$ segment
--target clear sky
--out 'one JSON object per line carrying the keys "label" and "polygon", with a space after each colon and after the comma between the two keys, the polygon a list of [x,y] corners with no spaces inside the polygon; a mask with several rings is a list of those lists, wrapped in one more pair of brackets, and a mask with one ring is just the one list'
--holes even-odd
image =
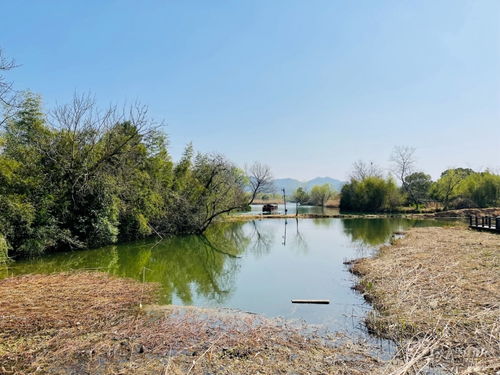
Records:
{"label": "clear sky", "polygon": [[371,160],[387,168],[393,145],[408,145],[417,148],[418,167],[435,177],[445,168],[455,166],[500,169],[500,0],[361,1],[273,0],[254,1],[137,1],[118,0],[44,1],[0,0],[0,49],[23,65],[9,75],[18,89],[29,89],[42,95],[46,108],[65,102],[76,92],[91,91],[102,105],[137,100],[148,105],[155,118],[166,120],[172,156],[176,159],[190,140],[199,151],[222,153],[240,165],[258,160],[270,165],[276,177],[309,178],[326,175],[343,180],[348,175],[352,162],[358,159]]}

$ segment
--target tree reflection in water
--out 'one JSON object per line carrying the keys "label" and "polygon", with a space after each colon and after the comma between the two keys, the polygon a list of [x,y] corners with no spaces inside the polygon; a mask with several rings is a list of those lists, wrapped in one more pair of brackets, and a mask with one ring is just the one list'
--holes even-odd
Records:
{"label": "tree reflection in water", "polygon": [[176,296],[184,304],[192,304],[195,294],[221,305],[234,289],[234,278],[239,266],[238,261],[250,243],[250,239],[242,229],[243,223],[222,223],[213,227],[203,236],[177,236],[165,239],[159,242],[144,241],[104,247],[99,249],[56,254],[29,261],[14,263],[8,270],[10,274],[41,273],[49,273],[74,269],[87,270],[99,270],[123,277],[129,277],[150,282],[158,282],[161,286],[161,303],[173,303]]}
{"label": "tree reflection in water", "polygon": [[251,222],[251,233],[249,237],[251,238],[251,245],[248,250],[257,257],[261,257],[268,254],[271,250],[272,246],[274,242],[274,231],[264,229],[257,221],[253,220]]}
{"label": "tree reflection in water", "polygon": [[430,220],[398,218],[354,218],[352,219],[341,219],[344,233],[349,236],[351,240],[362,254],[364,256],[368,254],[376,247],[385,243],[388,243],[395,232],[407,230],[409,228],[417,226],[439,226],[454,225],[458,221],[436,220]]}
{"label": "tree reflection in water", "polygon": [[[149,240],[104,247],[100,249],[53,254],[37,259],[13,263],[3,267],[0,271],[0,277],[14,274],[39,273],[49,273],[72,270],[97,270],[123,277],[130,277],[141,281],[158,282],[161,286],[161,302],[206,305],[223,305],[235,295],[237,276],[244,263],[253,265],[252,272],[257,276],[261,270],[252,259],[245,259],[251,255],[257,258],[262,258],[263,264],[270,260],[272,267],[281,267],[281,260],[285,264],[299,253],[301,257],[308,252],[308,246],[315,249],[308,254],[312,262],[324,246],[336,248],[338,252],[343,250],[338,241],[343,239],[342,233],[346,234],[349,241],[359,248],[363,246],[370,249],[389,240],[393,232],[417,225],[439,225],[436,221],[422,221],[399,219],[330,219],[296,220],[296,228],[286,228],[294,223],[285,224],[284,220],[275,219],[250,222],[237,222],[219,223],[208,230],[205,236],[176,236],[159,241]],[[260,282],[247,276],[245,287]],[[284,253],[281,244],[287,247]]]}

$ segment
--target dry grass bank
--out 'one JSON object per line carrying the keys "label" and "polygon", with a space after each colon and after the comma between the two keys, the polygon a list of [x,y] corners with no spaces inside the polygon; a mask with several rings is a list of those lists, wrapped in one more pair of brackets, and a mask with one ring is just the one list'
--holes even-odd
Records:
{"label": "dry grass bank", "polygon": [[374,304],[376,310],[367,317],[367,325],[374,333],[394,340],[400,344],[402,356],[407,363],[407,368],[415,370],[429,364],[456,374],[499,374],[500,368],[500,235],[472,231],[462,228],[414,228],[391,246],[383,247],[375,258],[363,259],[353,264],[353,272],[361,276],[359,288]]}
{"label": "dry grass bank", "polygon": [[139,304],[154,301],[155,286],[117,278],[97,273],[70,273],[72,274],[32,275],[0,280],[0,374],[9,374],[242,374],[386,374],[388,366],[372,356],[371,349],[366,345],[352,342],[341,336],[327,338],[254,315],[170,306],[139,308]]}

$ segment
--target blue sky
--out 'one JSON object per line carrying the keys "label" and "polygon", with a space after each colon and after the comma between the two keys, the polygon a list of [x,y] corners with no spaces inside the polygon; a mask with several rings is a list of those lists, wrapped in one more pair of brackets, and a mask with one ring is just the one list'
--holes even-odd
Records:
{"label": "blue sky", "polygon": [[187,142],[192,141],[196,149],[205,152],[221,152],[240,165],[258,160],[270,165],[276,177],[310,178],[325,175],[345,179],[353,162],[358,159],[371,160],[387,168],[392,148],[396,145],[415,146],[419,168],[436,178],[443,169],[454,166],[500,169],[500,1],[370,1],[272,1],[54,1],[0,1],[0,11],[3,15],[0,27],[0,48],[22,66],[9,74],[18,89],[29,89],[42,95],[47,109],[66,101],[76,92],[92,92],[102,105],[138,100],[148,105],[154,118],[166,120],[172,156],[178,158]]}

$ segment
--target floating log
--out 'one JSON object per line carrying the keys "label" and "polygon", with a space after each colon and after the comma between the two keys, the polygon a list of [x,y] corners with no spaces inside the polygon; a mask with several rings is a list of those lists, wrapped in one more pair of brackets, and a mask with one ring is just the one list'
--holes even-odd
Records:
{"label": "floating log", "polygon": [[292,299],[291,301],[292,303],[303,304],[328,304],[331,302],[328,300],[314,300],[296,299]]}

